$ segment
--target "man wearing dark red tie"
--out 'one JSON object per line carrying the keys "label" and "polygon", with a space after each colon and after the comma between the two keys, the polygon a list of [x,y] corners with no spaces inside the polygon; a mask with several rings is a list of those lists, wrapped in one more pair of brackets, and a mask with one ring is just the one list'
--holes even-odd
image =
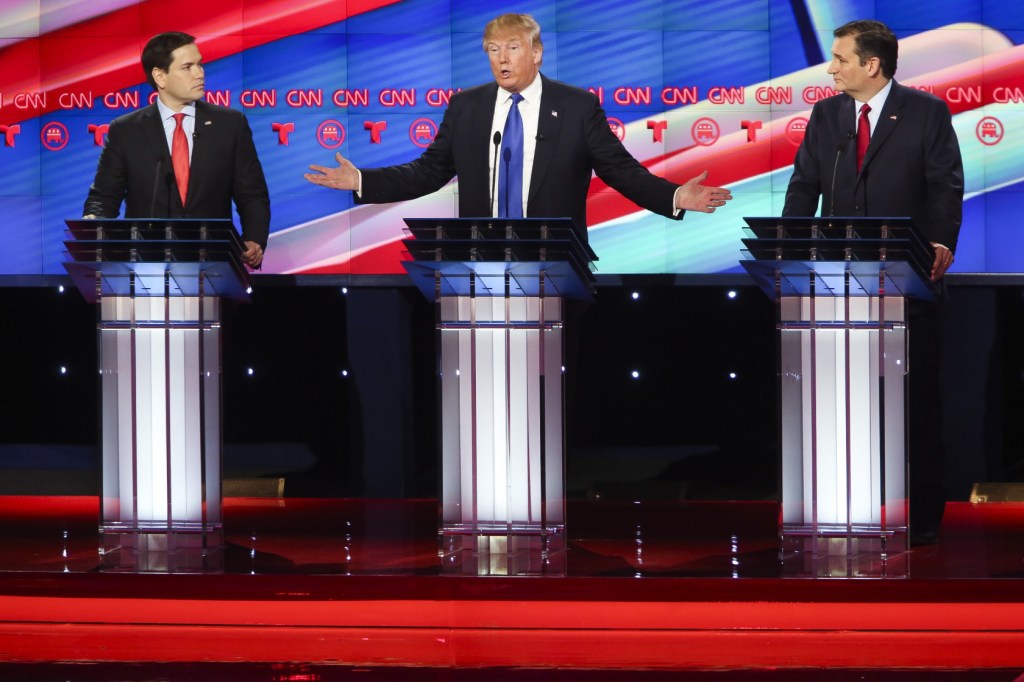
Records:
{"label": "man wearing dark red tie", "polygon": [[117,217],[124,202],[126,218],[232,218],[231,204],[233,200],[240,219],[245,249],[242,260],[253,269],[260,266],[269,235],[270,215],[269,193],[247,120],[241,112],[202,102],[205,86],[203,59],[191,35],[175,32],[158,34],[147,43],[142,54],[142,65],[148,82],[158,94],[156,103],[112,121],[84,209],[85,217]]}
{"label": "man wearing dark red tie", "polygon": [[640,206],[658,214],[680,219],[686,209],[711,213],[732,197],[727,189],[702,185],[706,172],[679,186],[651,173],[630,154],[612,132],[596,95],[547,78],[538,72],[544,56],[539,24],[527,14],[504,14],[487,23],[482,43],[496,81],[454,94],[432,144],[417,160],[393,167],[360,170],[338,153],[336,168],[312,165],[305,179],[325,187],[355,191],[358,202],[381,203],[407,200],[434,192],[458,176],[459,214],[463,217],[571,217],[583,239],[587,239],[586,201],[593,171],[609,185]]}
{"label": "man wearing dark red tie", "polygon": [[[964,181],[961,156],[948,105],[932,95],[902,86],[893,79],[897,68],[898,40],[882,22],[860,19],[835,30],[829,72],[841,94],[815,103],[802,142],[797,152],[782,214],[789,216],[814,216],[820,197],[823,216],[909,216],[922,239],[932,247],[934,254],[930,277],[938,283],[952,263],[962,220]],[[910,309],[910,417],[909,432],[912,541],[920,544],[936,541],[945,503],[942,428],[939,376],[940,334],[939,304],[914,302]]]}

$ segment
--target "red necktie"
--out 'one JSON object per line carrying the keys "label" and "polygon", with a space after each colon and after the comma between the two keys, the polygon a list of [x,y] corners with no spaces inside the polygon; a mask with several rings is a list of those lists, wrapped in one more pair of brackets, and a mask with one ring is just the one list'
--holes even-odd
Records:
{"label": "red necktie", "polygon": [[868,113],[872,110],[866,103],[861,106],[857,132],[857,170],[859,175],[861,170],[866,152],[869,145],[871,133]]}
{"label": "red necktie", "polygon": [[173,114],[176,124],[172,140],[172,164],[182,204],[184,206],[186,198],[189,178],[189,149],[183,126],[184,113]]}

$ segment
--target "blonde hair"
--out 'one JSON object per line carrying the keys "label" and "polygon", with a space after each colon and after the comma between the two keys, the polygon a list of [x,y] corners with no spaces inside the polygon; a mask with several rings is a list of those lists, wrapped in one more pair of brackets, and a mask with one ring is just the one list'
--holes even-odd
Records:
{"label": "blonde hair", "polygon": [[528,14],[507,13],[496,17],[485,25],[483,37],[483,46],[486,51],[488,41],[492,40],[497,34],[524,34],[529,38],[531,50],[534,46],[543,49],[540,26],[532,16]]}

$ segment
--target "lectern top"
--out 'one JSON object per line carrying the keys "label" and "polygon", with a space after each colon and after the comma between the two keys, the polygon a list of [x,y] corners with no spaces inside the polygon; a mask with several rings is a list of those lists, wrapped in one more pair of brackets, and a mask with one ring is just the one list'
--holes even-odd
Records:
{"label": "lectern top", "polygon": [[75,240],[116,240],[206,240],[229,241],[244,251],[244,245],[231,219],[176,218],[134,218],[130,219],[118,218],[98,218],[96,219],[69,219],[65,221],[69,232]]}
{"label": "lectern top", "polygon": [[599,258],[586,242],[582,239],[571,218],[557,217],[505,218],[493,217],[473,218],[410,218],[404,219],[410,233],[417,239],[511,241],[532,240],[558,240],[566,242],[568,246],[579,253],[581,260],[595,261]]}

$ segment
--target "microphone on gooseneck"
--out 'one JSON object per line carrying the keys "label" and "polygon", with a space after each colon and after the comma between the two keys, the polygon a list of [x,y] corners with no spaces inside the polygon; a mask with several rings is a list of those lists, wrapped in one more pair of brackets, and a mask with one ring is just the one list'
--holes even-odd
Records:
{"label": "microphone on gooseneck", "polygon": [[157,196],[157,192],[159,188],[159,182],[166,158],[162,156],[157,160],[154,176],[154,181],[151,196],[151,204],[148,216],[150,218],[155,217],[154,213]]}
{"label": "microphone on gooseneck", "polygon": [[172,217],[172,199],[171,192],[177,190],[175,177],[173,170],[167,172],[164,179],[167,192],[167,208],[165,216],[167,218]]}
{"label": "microphone on gooseneck", "polygon": [[512,156],[512,151],[510,147],[505,147],[503,153],[503,159],[505,166],[504,182],[505,208],[506,216],[509,216],[509,193],[508,189],[509,177],[509,168]]}
{"label": "microphone on gooseneck", "polygon": [[830,194],[830,206],[829,217],[834,217],[835,195],[835,186],[839,160],[849,143],[855,138],[856,133],[852,130],[847,133],[846,139],[841,141],[837,147],[832,176]]}
{"label": "microphone on gooseneck", "polygon": [[495,131],[493,137],[494,152],[491,193],[489,209],[494,213],[496,205],[495,203],[496,181],[498,173],[498,153],[502,135],[500,131]]}

